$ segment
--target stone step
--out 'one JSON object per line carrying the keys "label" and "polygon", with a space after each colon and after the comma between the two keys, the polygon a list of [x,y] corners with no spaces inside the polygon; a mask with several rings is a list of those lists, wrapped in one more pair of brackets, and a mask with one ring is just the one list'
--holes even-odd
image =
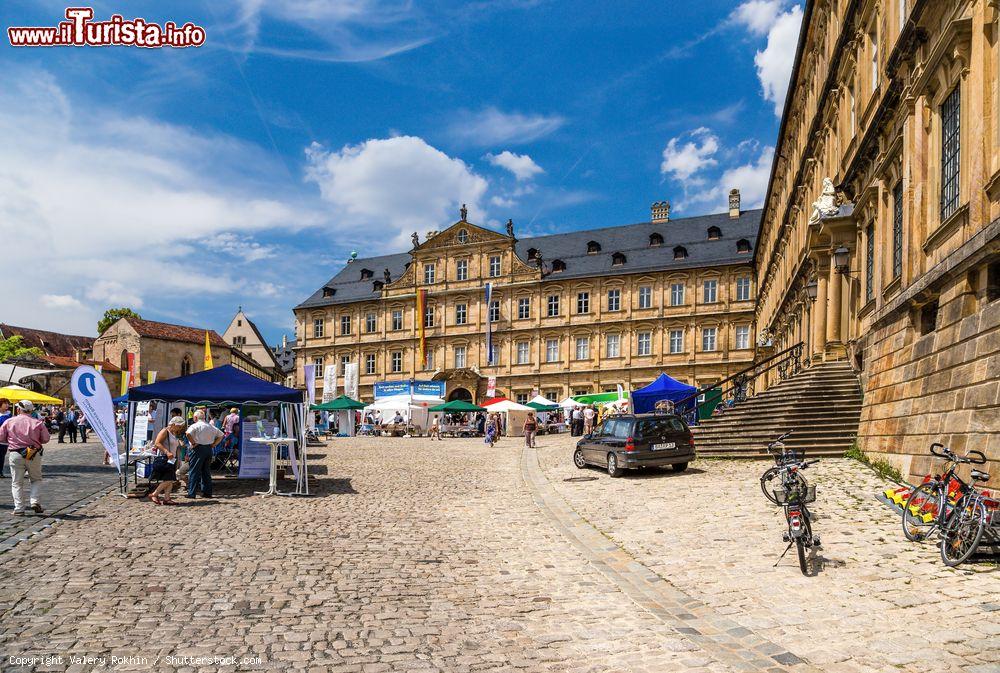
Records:
{"label": "stone step", "polygon": [[781,423],[750,425],[733,428],[716,428],[692,433],[700,440],[706,440],[732,436],[775,437],[786,432],[790,427],[794,430],[790,438],[800,436],[812,436],[817,433],[831,433],[852,432],[857,426],[859,418],[849,419],[843,419],[816,421],[807,424],[801,423]]}

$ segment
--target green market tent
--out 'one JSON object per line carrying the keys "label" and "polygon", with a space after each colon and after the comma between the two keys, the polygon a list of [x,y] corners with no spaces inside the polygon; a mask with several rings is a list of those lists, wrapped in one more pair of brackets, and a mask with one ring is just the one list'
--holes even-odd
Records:
{"label": "green market tent", "polygon": [[486,411],[486,409],[466,401],[460,400],[452,400],[452,401],[429,408],[429,411],[434,412],[461,413],[469,412]]}
{"label": "green market tent", "polygon": [[588,394],[586,395],[574,396],[573,399],[580,403],[585,405],[590,404],[603,404],[611,402],[615,402],[621,399],[628,399],[627,392],[624,398],[619,397],[618,392],[607,392],[605,393]]}
{"label": "green market tent", "polygon": [[364,404],[345,395],[341,395],[333,400],[317,405],[310,406],[310,410],[329,411],[340,411],[362,409],[366,406]]}

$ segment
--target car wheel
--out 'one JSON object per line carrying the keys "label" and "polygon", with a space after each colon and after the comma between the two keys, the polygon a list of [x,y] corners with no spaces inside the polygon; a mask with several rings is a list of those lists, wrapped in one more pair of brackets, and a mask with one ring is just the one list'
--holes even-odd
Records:
{"label": "car wheel", "polygon": [[586,467],[586,462],[583,453],[581,449],[576,449],[573,456],[573,462],[577,468],[582,469]]}
{"label": "car wheel", "polygon": [[671,465],[671,469],[675,472],[679,473],[685,471],[688,466],[688,462],[680,463]]}
{"label": "car wheel", "polygon": [[618,466],[617,457],[614,453],[609,453],[607,459],[607,470],[610,477],[615,478],[622,477],[624,470]]}

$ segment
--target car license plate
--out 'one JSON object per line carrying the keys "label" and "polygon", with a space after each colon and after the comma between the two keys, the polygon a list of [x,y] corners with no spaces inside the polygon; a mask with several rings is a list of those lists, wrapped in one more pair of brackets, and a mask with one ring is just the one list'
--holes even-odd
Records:
{"label": "car license plate", "polygon": [[668,442],[666,443],[662,443],[654,444],[652,447],[653,450],[663,450],[672,449],[676,448],[676,442]]}

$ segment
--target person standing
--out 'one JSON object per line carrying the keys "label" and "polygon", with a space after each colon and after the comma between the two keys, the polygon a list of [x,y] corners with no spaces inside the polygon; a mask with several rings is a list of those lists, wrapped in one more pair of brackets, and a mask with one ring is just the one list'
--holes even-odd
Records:
{"label": "person standing", "polygon": [[594,426],[596,412],[593,405],[588,405],[583,411],[584,425],[583,434],[591,434]]}
{"label": "person standing", "polygon": [[37,513],[45,511],[40,503],[42,476],[42,445],[50,441],[50,434],[43,422],[33,417],[34,406],[30,401],[22,400],[16,404],[17,415],[0,425],[0,443],[8,444],[7,461],[10,468],[12,496],[15,516],[23,516],[25,512],[24,493],[24,478],[28,478],[30,482],[29,499],[31,508]]}
{"label": "person standing", "polygon": [[212,497],[211,463],[213,458],[213,450],[223,439],[223,432],[206,422],[204,410],[199,409],[193,414],[194,423],[188,427],[186,434],[192,446],[188,478],[188,497],[194,499],[199,488],[203,497],[208,498]]}
{"label": "person standing", "polygon": [[78,413],[77,424],[80,434],[81,442],[86,443],[87,441],[87,433],[89,426],[89,424],[85,414],[81,409]]}
{"label": "person standing", "polygon": [[154,460],[151,478],[160,482],[156,488],[148,497],[156,504],[174,505],[178,503],[171,498],[171,493],[177,479],[177,463],[180,446],[180,438],[185,432],[186,423],[179,415],[170,419],[166,427],[160,431],[154,441],[154,452],[158,457]]}
{"label": "person standing", "polygon": [[[12,415],[10,411],[10,401],[6,399],[0,399],[0,428],[8,420],[10,419]],[[7,445],[4,443],[0,443],[0,477],[5,476],[3,467],[6,463]]]}
{"label": "person standing", "polygon": [[78,428],[77,421],[78,415],[74,407],[70,407],[67,411],[65,415],[66,428],[69,435],[70,442],[75,444],[78,440]]}
{"label": "person standing", "polygon": [[525,446],[528,448],[535,448],[535,438],[538,427],[537,421],[533,413],[529,413],[524,423],[523,429],[525,440]]}
{"label": "person standing", "polygon": [[66,415],[62,407],[59,407],[55,415],[55,420],[58,431],[58,443],[64,443],[67,428],[66,425]]}

